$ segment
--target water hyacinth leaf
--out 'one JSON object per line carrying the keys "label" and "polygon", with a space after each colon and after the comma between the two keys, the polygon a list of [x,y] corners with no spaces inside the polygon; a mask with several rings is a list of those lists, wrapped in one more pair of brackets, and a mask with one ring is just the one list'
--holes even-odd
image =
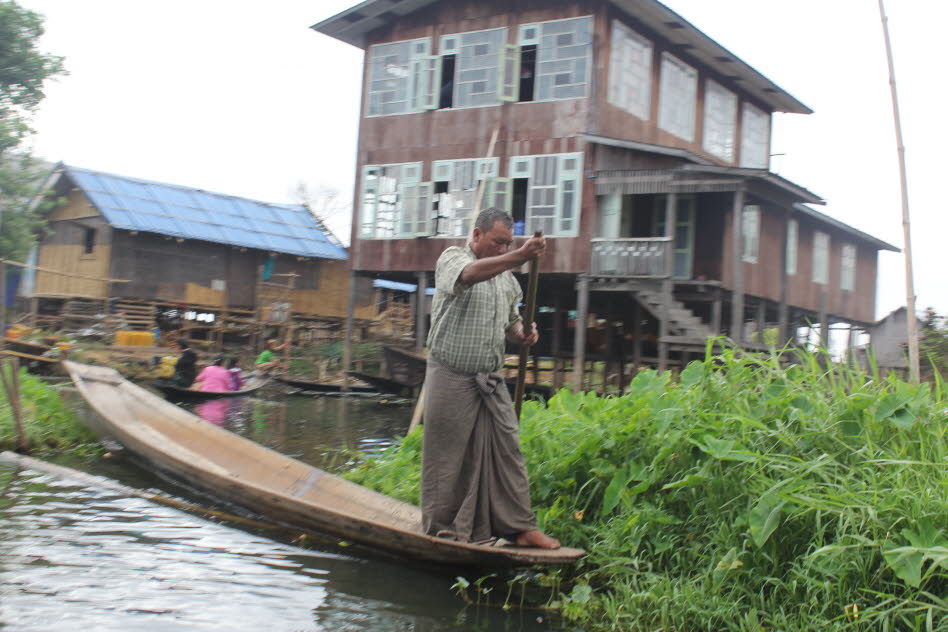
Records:
{"label": "water hyacinth leaf", "polygon": [[668,490],[697,485],[707,482],[708,478],[706,475],[700,474],[691,474],[677,481],[667,484],[661,488],[663,491]]}
{"label": "water hyacinth leaf", "polygon": [[730,572],[736,571],[743,567],[743,562],[739,559],[739,554],[736,548],[731,548],[717,564],[712,572],[712,578],[716,586],[719,585]]}
{"label": "water hyacinth leaf", "polygon": [[749,532],[757,548],[763,547],[780,523],[782,509],[787,502],[773,494],[769,493],[763,496],[751,510],[748,518]]}
{"label": "water hyacinth leaf", "polygon": [[585,604],[589,602],[592,597],[593,592],[591,587],[587,584],[578,584],[573,587],[573,589],[568,597],[568,600],[574,603],[581,604]]}
{"label": "water hyacinth leaf", "polygon": [[621,493],[626,487],[628,483],[628,475],[625,469],[623,468],[616,472],[614,476],[604,492],[603,503],[601,511],[602,516],[608,515],[615,508],[619,501]]}
{"label": "water hyacinth leaf", "polygon": [[908,403],[910,398],[902,394],[890,393],[881,398],[876,408],[875,417],[876,421],[882,421],[892,416],[898,411],[904,408]]}
{"label": "water hyacinth leaf", "polygon": [[709,435],[703,435],[701,442],[693,441],[700,449],[715,458],[721,460],[739,461],[752,462],[756,461],[756,456],[749,453],[739,444],[733,440],[724,440],[715,438]]}
{"label": "water hyacinth leaf", "polygon": [[845,437],[856,437],[862,434],[863,428],[862,424],[857,421],[851,420],[844,420],[839,423],[840,430],[841,430]]}
{"label": "water hyacinth leaf", "polygon": [[914,425],[916,418],[914,414],[906,408],[902,408],[890,417],[891,421],[897,426],[903,429],[909,429]]}
{"label": "water hyacinth leaf", "polygon": [[916,588],[921,584],[921,572],[925,554],[915,547],[897,547],[884,552],[884,558],[886,563],[895,574],[909,586]]}
{"label": "water hyacinth leaf", "polygon": [[700,381],[704,374],[704,362],[693,361],[689,363],[685,369],[680,373],[679,378],[680,384],[684,387],[691,387]]}

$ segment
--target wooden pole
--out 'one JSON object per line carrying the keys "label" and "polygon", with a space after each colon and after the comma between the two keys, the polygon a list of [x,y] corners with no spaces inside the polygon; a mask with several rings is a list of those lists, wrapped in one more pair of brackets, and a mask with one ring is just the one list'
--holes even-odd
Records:
{"label": "wooden pole", "polygon": [[[426,271],[419,271],[418,275],[419,281],[417,288],[416,303],[412,311],[416,315],[418,327],[426,326],[426,300],[425,296],[426,284]],[[422,422],[425,405],[425,391],[423,382],[417,399],[409,432],[418,424]],[[479,181],[475,198],[474,215],[475,221],[481,210],[487,179],[486,175]],[[493,132],[487,149],[486,160],[492,158],[499,133],[500,124],[498,123]],[[424,347],[425,341],[419,334],[415,345],[420,349]],[[517,413],[519,418],[519,407]]]}
{"label": "wooden pole", "polygon": [[879,0],[879,7],[883,30],[890,81],[890,85],[899,164],[904,248],[907,318],[907,326],[910,378],[913,383],[918,383],[920,371],[919,346],[916,317],[916,298],[914,288],[909,206],[905,149],[903,141],[892,51],[888,28],[888,22],[883,0]]}
{"label": "wooden pole", "polygon": [[418,271],[416,274],[417,280],[415,308],[416,328],[416,337],[415,346],[419,351],[425,348],[427,336],[427,302],[426,298],[427,288],[427,271]]}
{"label": "wooden pole", "polygon": [[[19,382],[19,362],[18,358],[14,356],[9,362],[4,362],[0,369],[0,377],[3,383],[14,420],[17,437],[17,451],[24,454],[28,452],[28,445],[23,420],[20,395]],[[10,368],[9,375],[6,367]]]}
{"label": "wooden pole", "polygon": [[577,280],[577,317],[574,335],[573,382],[574,389],[578,392],[583,390],[584,386],[586,331],[589,311],[589,278],[582,276]]}
{"label": "wooden pole", "polygon": [[6,335],[6,295],[7,291],[6,276],[6,267],[5,262],[0,261],[0,336],[5,337]]}
{"label": "wooden pole", "polygon": [[426,383],[423,381],[417,400],[408,431],[408,435],[415,430],[414,429],[422,423],[423,415],[425,406],[424,405],[426,390]]}
{"label": "wooden pole", "polygon": [[[526,309],[524,316],[524,332],[532,331],[536,308],[536,299],[538,287],[539,265],[539,258],[534,258],[530,263]],[[526,371],[530,348],[529,344],[524,343],[521,346],[514,404],[516,414],[519,419],[522,406],[522,402],[525,389]],[[535,231],[534,238],[542,237],[542,231]]]}
{"label": "wooden pole", "polygon": [[745,199],[745,193],[742,188],[734,193],[732,209],[732,242],[731,246],[732,280],[731,328],[730,335],[731,339],[739,345],[743,343],[744,306],[743,259],[743,210]]}

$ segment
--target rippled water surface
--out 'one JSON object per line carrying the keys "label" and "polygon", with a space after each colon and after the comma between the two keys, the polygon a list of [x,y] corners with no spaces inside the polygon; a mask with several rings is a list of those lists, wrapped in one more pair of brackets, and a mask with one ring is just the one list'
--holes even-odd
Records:
{"label": "rippled water surface", "polygon": [[[426,568],[369,554],[353,555],[333,544],[295,546],[292,532],[194,513],[94,485],[24,469],[0,461],[0,628],[7,630],[253,630],[400,631],[433,632],[467,630],[532,632],[552,629],[540,613],[466,607],[450,591],[454,576],[465,571]],[[362,399],[284,397],[278,394],[266,399],[229,400],[222,417],[195,406],[195,412],[257,441],[311,463],[332,469],[344,466],[347,450],[379,451],[407,428],[411,408]],[[131,486],[231,513],[237,510],[162,477],[122,453],[92,464],[70,464]]]}

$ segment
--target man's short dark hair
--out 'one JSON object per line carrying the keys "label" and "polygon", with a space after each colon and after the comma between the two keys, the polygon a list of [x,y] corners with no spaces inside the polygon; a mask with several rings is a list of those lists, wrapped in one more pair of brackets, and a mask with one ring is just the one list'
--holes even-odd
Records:
{"label": "man's short dark hair", "polygon": [[477,217],[474,226],[482,231],[486,233],[494,227],[495,223],[499,221],[503,222],[505,227],[509,229],[513,228],[513,218],[505,211],[495,207],[491,207],[481,211]]}

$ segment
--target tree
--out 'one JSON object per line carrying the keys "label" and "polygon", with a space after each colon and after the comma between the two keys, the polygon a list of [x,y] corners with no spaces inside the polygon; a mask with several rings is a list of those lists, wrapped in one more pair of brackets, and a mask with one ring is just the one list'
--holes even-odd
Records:
{"label": "tree", "polygon": [[29,153],[21,148],[21,143],[34,131],[29,127],[30,118],[45,96],[43,89],[45,81],[49,78],[64,73],[62,57],[41,53],[36,45],[43,32],[43,21],[41,16],[20,6],[12,0],[0,0],[0,257],[11,259],[22,259],[32,245],[36,231],[42,224],[42,219],[30,210],[29,205],[39,183],[42,169]]}
{"label": "tree", "polygon": [[939,372],[943,377],[948,377],[948,316],[940,316],[933,307],[928,307],[922,320],[921,332],[920,355],[923,367],[923,374],[930,371],[924,370],[926,364],[934,370]]}

